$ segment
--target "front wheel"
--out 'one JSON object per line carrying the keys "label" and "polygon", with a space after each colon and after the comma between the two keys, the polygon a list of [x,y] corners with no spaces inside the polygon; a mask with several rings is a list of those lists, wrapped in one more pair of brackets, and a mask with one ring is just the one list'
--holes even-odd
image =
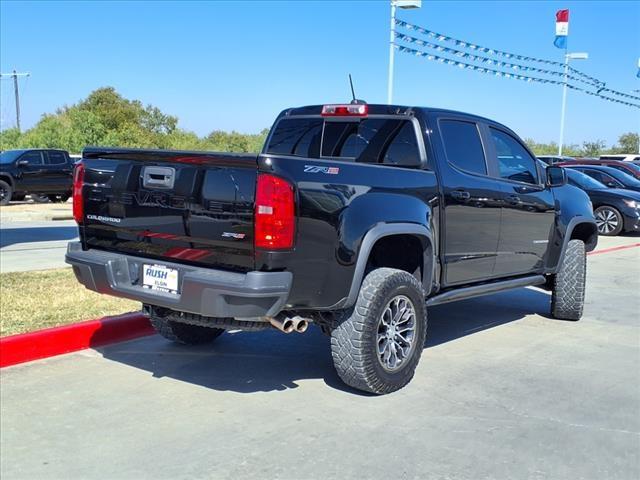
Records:
{"label": "front wheel", "polygon": [[586,272],[586,254],[584,242],[577,239],[569,241],[558,272],[553,276],[551,309],[552,317],[559,319],[578,321],[582,317],[585,294]]}
{"label": "front wheel", "polygon": [[3,206],[8,205],[12,199],[12,195],[13,191],[11,187],[6,181],[0,180],[0,205]]}
{"label": "front wheel", "polygon": [[601,206],[594,211],[594,215],[596,222],[598,231],[600,235],[609,236],[616,236],[623,230],[623,219],[621,214],[616,208],[609,206]]}
{"label": "front wheel", "polygon": [[151,316],[150,321],[156,332],[165,338],[176,343],[187,345],[198,345],[212,342],[226,330],[222,329],[182,323],[170,320],[165,317]]}
{"label": "front wheel", "polygon": [[331,348],[334,365],[340,378],[351,387],[376,394],[385,394],[401,389],[412,379],[424,346],[427,326],[427,316],[424,296],[421,285],[415,277],[408,272],[389,268],[379,268],[369,273],[364,280],[360,290],[357,302],[352,314],[335,327],[331,335]]}

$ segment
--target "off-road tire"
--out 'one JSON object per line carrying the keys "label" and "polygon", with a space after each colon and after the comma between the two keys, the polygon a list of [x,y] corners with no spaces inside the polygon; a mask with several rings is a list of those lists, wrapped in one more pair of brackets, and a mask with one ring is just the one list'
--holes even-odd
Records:
{"label": "off-road tire", "polygon": [[[401,389],[412,379],[423,349],[426,336],[427,324],[426,304],[422,287],[419,281],[410,273],[400,270],[388,268],[380,268],[370,272],[363,281],[355,307],[351,315],[345,319],[331,332],[331,348],[334,365],[340,378],[348,385],[357,389],[377,394],[386,394]],[[378,323],[380,317],[389,302],[398,295],[403,295],[409,298],[415,309],[416,327],[413,350],[397,371],[390,372],[384,369],[378,357],[376,340]]]}
{"label": "off-road tire", "polygon": [[2,195],[0,195],[0,205],[3,206],[8,205],[12,199],[13,191],[10,184],[0,179],[0,191],[2,191]]}
{"label": "off-road tire", "polygon": [[210,343],[223,333],[225,330],[223,329],[194,325],[173,321],[163,317],[153,316],[150,319],[151,324],[160,335],[169,340],[184,345],[196,345]]}
{"label": "off-road tire", "polygon": [[576,321],[581,318],[583,311],[585,292],[586,270],[586,254],[584,242],[577,239],[569,241],[561,264],[558,272],[554,277],[554,281],[552,290],[551,309],[551,313],[553,317],[559,319]]}

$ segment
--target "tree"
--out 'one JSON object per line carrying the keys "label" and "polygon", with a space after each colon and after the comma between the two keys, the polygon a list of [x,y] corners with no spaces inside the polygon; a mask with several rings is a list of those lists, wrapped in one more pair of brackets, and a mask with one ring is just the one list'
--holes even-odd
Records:
{"label": "tree", "polygon": [[587,141],[583,142],[581,151],[581,155],[587,157],[599,157],[603,151],[606,147],[606,143],[602,140],[597,140],[595,141]]}
{"label": "tree", "polygon": [[618,145],[614,147],[612,153],[620,153],[629,154],[636,153],[640,151],[640,144],[639,146],[640,139],[638,133],[629,132],[621,135],[618,140]]}

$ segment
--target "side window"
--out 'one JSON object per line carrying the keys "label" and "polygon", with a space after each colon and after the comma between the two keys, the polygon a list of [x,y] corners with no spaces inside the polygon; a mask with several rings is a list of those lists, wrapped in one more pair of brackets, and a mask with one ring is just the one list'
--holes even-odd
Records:
{"label": "side window", "polygon": [[478,129],[476,123],[454,120],[440,120],[439,125],[443,140],[446,154],[448,162],[462,170],[473,173],[486,175],[487,171],[485,157]]}
{"label": "side window", "polygon": [[19,161],[23,161],[26,160],[31,165],[41,165],[43,164],[43,160],[42,155],[40,151],[31,151],[23,154],[19,159]]}
{"label": "side window", "polygon": [[402,126],[392,141],[387,148],[383,158],[382,163],[392,165],[420,167],[420,154],[417,142],[416,132],[412,123],[407,121]]}
{"label": "side window", "polygon": [[533,184],[538,184],[538,175],[534,159],[518,141],[510,135],[494,128],[490,127],[491,136],[493,140],[496,150],[500,177],[509,180]]}
{"label": "side window", "polygon": [[604,172],[593,170],[587,170],[584,172],[593,178],[604,184],[608,186],[614,185],[619,187],[623,185],[621,183],[611,176]]}
{"label": "side window", "polygon": [[63,152],[50,151],[46,153],[47,157],[47,159],[46,163],[50,165],[58,165],[67,163],[66,160],[65,156]]}

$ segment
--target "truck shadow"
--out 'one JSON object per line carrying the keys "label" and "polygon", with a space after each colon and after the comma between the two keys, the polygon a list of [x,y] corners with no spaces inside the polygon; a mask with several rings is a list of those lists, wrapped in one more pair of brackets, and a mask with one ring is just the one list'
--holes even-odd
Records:
{"label": "truck shadow", "polygon": [[[350,393],[364,394],[343,384],[334,370],[329,347],[329,339],[315,327],[303,335],[292,334],[285,335],[274,330],[259,332],[227,332],[212,345],[191,347],[175,345],[156,335],[137,340],[99,348],[104,358],[150,372],[155,378],[170,378],[215,390],[243,393],[267,392],[297,388],[302,380],[322,379],[330,387]],[[529,314],[548,315],[550,296],[545,292],[533,289],[520,289],[512,291],[430,308],[428,338],[421,361],[428,361],[430,348],[482,331],[520,320]]]}

